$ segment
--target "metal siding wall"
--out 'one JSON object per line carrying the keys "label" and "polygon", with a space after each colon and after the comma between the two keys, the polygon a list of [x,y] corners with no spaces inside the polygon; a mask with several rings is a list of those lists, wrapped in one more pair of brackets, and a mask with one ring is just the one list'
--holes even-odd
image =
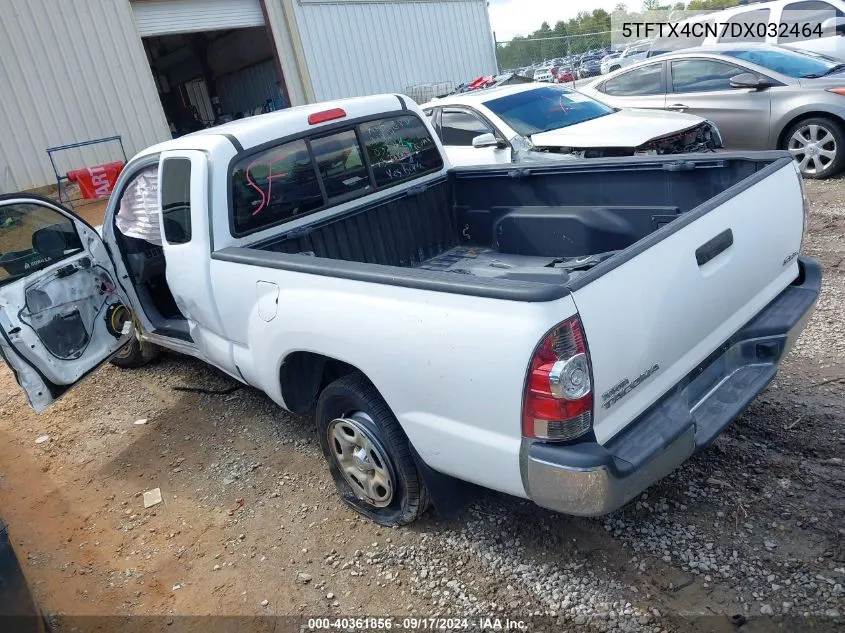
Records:
{"label": "metal siding wall", "polygon": [[[46,151],[48,147],[121,134],[129,156],[154,143],[170,137],[146,57],[136,30],[128,0],[1,0],[0,5],[0,107],[0,192],[12,192],[55,182]],[[119,147],[104,146],[67,151],[60,157],[60,171],[101,163],[119,157]]]}
{"label": "metal siding wall", "polygon": [[496,72],[496,58],[485,0],[457,0],[414,2],[349,2],[332,4],[300,3],[294,0],[294,6],[316,99],[321,100],[388,92],[404,92],[409,85],[431,82],[450,81],[456,84]]}
{"label": "metal siding wall", "polygon": [[263,0],[267,15],[267,19],[278,54],[284,75],[284,79],[291,102],[293,106],[303,105],[308,102],[304,83],[297,66],[295,49],[283,6],[283,0]]}
{"label": "metal siding wall", "polygon": [[138,30],[141,35],[147,36],[261,26],[265,23],[259,0],[133,0],[132,5]]}
{"label": "metal siding wall", "polygon": [[277,84],[278,78],[275,61],[271,59],[240,71],[217,78],[216,85],[224,112],[231,113],[242,112],[247,115],[258,106],[262,106],[268,98],[273,99],[275,107],[280,107],[284,100]]}

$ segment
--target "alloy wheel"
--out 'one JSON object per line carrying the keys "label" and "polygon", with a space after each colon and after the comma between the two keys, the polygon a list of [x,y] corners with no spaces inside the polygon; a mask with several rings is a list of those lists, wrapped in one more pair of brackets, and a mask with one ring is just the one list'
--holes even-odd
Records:
{"label": "alloy wheel", "polygon": [[838,150],[836,140],[832,132],[824,126],[816,124],[807,124],[798,128],[789,139],[788,148],[797,162],[802,173],[814,175],[820,175],[829,168],[836,158]]}

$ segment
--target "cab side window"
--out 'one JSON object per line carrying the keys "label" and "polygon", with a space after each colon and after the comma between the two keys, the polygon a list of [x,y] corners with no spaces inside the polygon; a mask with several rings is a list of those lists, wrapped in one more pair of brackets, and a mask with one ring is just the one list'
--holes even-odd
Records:
{"label": "cab side window", "polygon": [[190,242],[192,233],[191,218],[191,199],[190,195],[191,181],[191,161],[186,158],[168,158],[163,161],[161,190],[162,212],[162,222],[166,241],[170,244],[182,244]]}

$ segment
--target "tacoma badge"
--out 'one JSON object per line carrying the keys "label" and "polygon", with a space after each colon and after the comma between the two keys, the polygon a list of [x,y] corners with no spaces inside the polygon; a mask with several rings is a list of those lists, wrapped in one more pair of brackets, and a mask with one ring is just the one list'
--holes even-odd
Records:
{"label": "tacoma badge", "polygon": [[654,365],[639,375],[632,382],[625,378],[619,382],[610,389],[601,395],[602,403],[602,407],[608,409],[622,398],[640,385],[648,378],[659,370],[659,365],[655,363]]}

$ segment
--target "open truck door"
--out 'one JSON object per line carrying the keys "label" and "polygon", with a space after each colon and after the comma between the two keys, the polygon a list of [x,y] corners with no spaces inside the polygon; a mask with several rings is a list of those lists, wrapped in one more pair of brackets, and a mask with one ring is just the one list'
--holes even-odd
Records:
{"label": "open truck door", "polygon": [[134,334],[128,300],[118,281],[108,250],[96,230],[62,206],[39,196],[13,194],[0,197],[0,351],[35,410],[39,413],[130,342]]}

